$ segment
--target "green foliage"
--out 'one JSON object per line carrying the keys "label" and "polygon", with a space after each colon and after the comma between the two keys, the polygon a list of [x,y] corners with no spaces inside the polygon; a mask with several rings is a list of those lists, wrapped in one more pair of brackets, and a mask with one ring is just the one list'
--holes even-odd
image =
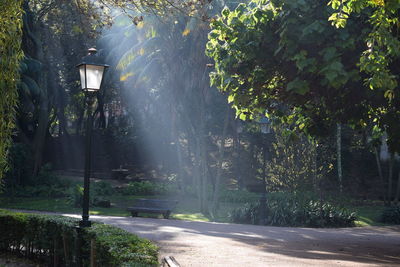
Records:
{"label": "green foliage", "polygon": [[[276,226],[295,226],[318,227],[339,227],[354,226],[354,222],[356,218],[355,214],[342,207],[335,206],[326,202],[322,203],[309,195],[303,194],[275,193],[267,195],[267,213],[266,224]],[[233,210],[229,216],[233,222],[258,224],[260,220],[260,212],[259,214],[260,205],[257,201],[252,203],[247,203],[242,207]]]}
{"label": "green foliage", "polygon": [[111,184],[107,182],[103,181],[101,181],[97,182],[91,183],[91,186],[93,190],[95,195],[100,196],[109,196],[114,194],[115,192],[115,191]]}
{"label": "green foliage", "polygon": [[236,223],[247,224],[258,224],[259,212],[259,207],[258,203],[254,202],[252,203],[246,203],[241,207],[233,209],[228,215],[231,221]]}
{"label": "green foliage", "polygon": [[[74,207],[81,207],[83,199],[83,186],[78,184],[74,186],[69,188],[67,192],[67,202]],[[93,203],[93,197],[95,197],[91,194],[90,193],[90,198],[89,203]]]}
{"label": "green foliage", "polygon": [[[17,156],[13,156],[10,162],[11,168],[5,180],[4,194],[9,196],[18,197],[62,197],[66,196],[66,188],[71,187],[71,182],[67,180],[61,180],[53,173],[49,164],[43,166],[37,177],[33,177],[31,173],[31,161],[26,162],[25,153],[19,154],[17,152]],[[10,154],[12,156],[15,152],[13,146]],[[22,166],[15,161],[20,161]]]}
{"label": "green foliage", "polygon": [[400,10],[400,3],[397,1],[389,1],[377,0],[371,1],[359,0],[351,1],[347,0],[343,1],[334,0],[329,3],[336,12],[332,14],[329,19],[336,28],[344,28],[353,13],[361,13],[366,10],[370,10],[371,14],[370,18],[368,22],[371,26],[365,39],[366,47],[360,58],[360,69],[369,75],[365,80],[371,89],[386,90],[388,99],[392,97],[393,89],[398,86],[397,72],[398,70],[391,68],[391,64],[399,58],[400,41],[398,36],[399,24],[400,22],[398,14]]}
{"label": "green foliage", "polygon": [[2,179],[7,166],[7,152],[10,145],[10,140],[14,126],[15,108],[17,104],[17,85],[19,78],[19,63],[22,57],[21,43],[22,29],[22,0],[17,0],[15,1],[1,1],[0,6],[0,84],[0,89],[2,96],[0,99],[0,180]]}
{"label": "green foliage", "polygon": [[394,206],[388,207],[387,208],[383,210],[381,217],[381,222],[385,223],[394,224],[400,224],[400,206],[398,205]]}
{"label": "green foliage", "polygon": [[101,257],[98,262],[99,266],[158,266],[157,257],[157,247],[149,241],[128,233],[126,231],[108,225],[100,224],[96,224],[87,229],[88,234],[92,236],[96,239],[96,245],[98,248],[98,253]]}
{"label": "green foliage", "polygon": [[53,184],[55,185],[45,185],[29,186],[31,185],[23,186],[18,186],[14,188],[6,188],[6,192],[5,193],[10,195],[10,194],[15,197],[36,197],[55,198],[62,197],[66,196],[65,187],[61,185],[57,184]]}
{"label": "green foliage", "polygon": [[398,5],[384,4],[386,8],[364,9],[356,5],[364,0],[348,1],[330,1],[334,7],[342,10],[342,15],[347,13],[345,6],[353,5],[349,12],[358,11],[357,17],[346,18],[346,27],[338,29],[328,23],[333,11],[326,1],[317,0],[293,1],[278,0],[274,1],[255,0],[245,4],[241,4],[234,10],[225,9],[212,23],[206,50],[208,56],[215,60],[215,71],[211,73],[211,83],[229,94],[229,99],[242,119],[266,112],[280,122],[295,124],[297,128],[311,135],[325,135],[338,122],[360,128],[372,127],[376,125],[388,132],[389,145],[392,150],[400,150],[398,121],[400,120],[399,109],[400,95],[395,93],[399,83],[399,60],[398,15]]}
{"label": "green foliage", "polygon": [[220,201],[224,202],[237,203],[241,203],[252,202],[259,198],[258,194],[250,192],[246,190],[222,190],[220,193],[220,198],[219,196]]}
{"label": "green foliage", "polygon": [[319,142],[315,140],[309,140],[304,134],[300,134],[293,136],[288,130],[290,127],[286,125],[286,127],[274,127],[275,137],[272,143],[271,159],[268,163],[268,188],[273,191],[287,190],[291,192],[313,190],[319,183],[333,168],[334,152],[329,146],[330,141],[327,137]]}
{"label": "green foliage", "polygon": [[31,170],[33,165],[32,158],[32,154],[29,147],[27,145],[20,143],[13,143],[9,150],[9,168],[6,174],[6,183],[9,184],[23,185],[27,183],[31,174]]}
{"label": "green foliage", "polygon": [[[109,207],[110,200],[106,198],[114,194],[115,192],[110,183],[102,181],[96,182],[90,184],[89,204],[92,206],[101,207]],[[74,207],[81,207],[83,199],[84,188],[81,184],[77,184],[70,187],[67,191],[67,202]]]}
{"label": "green foliage", "polygon": [[177,192],[177,189],[176,184],[168,183],[160,183],[154,182],[145,181],[141,182],[130,182],[127,186],[122,189],[121,193],[124,195],[159,195],[175,193]]}
{"label": "green foliage", "polygon": [[86,228],[82,229],[82,242],[80,246],[76,247],[78,235],[77,230],[77,220],[75,219],[58,216],[51,216],[17,213],[0,210],[0,227],[2,231],[0,238],[0,250],[4,252],[10,252],[19,254],[30,258],[34,257],[42,260],[49,265],[53,265],[54,253],[58,256],[59,261],[64,265],[72,265],[77,254],[77,248],[81,248],[81,254],[84,258],[83,260],[84,266],[89,266],[89,254],[91,240],[94,240],[98,266],[157,266],[157,247],[149,241],[138,237],[123,230],[107,225],[96,223],[90,228]]}

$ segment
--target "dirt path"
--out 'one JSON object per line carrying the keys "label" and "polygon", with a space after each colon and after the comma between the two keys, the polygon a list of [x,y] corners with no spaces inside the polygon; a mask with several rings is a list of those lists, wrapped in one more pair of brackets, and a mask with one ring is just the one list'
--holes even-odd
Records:
{"label": "dirt path", "polygon": [[[160,246],[160,256],[173,255],[182,266],[238,266],[242,267],[271,266],[400,266],[400,226],[329,229],[270,227],[247,225],[214,223],[158,219],[102,216],[91,216],[91,220],[99,221],[119,227],[136,234],[154,241]],[[75,215],[68,216],[79,217]]]}

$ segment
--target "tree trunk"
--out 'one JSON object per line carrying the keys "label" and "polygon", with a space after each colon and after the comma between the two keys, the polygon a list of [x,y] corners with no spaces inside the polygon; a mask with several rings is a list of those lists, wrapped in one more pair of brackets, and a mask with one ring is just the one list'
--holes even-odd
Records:
{"label": "tree trunk", "polygon": [[398,174],[397,187],[395,199],[395,203],[397,204],[399,203],[400,193],[400,170]]}
{"label": "tree trunk", "polygon": [[338,123],[337,126],[337,136],[336,140],[337,148],[337,165],[338,177],[339,187],[339,191],[342,195],[343,191],[342,176],[342,155],[341,138],[342,140],[341,133],[341,124]]}
{"label": "tree trunk", "polygon": [[377,165],[378,170],[378,174],[381,182],[382,188],[383,200],[385,205],[387,204],[386,193],[386,188],[384,179],[382,169],[381,162],[379,157],[379,153],[377,147],[374,147],[374,152]]}
{"label": "tree trunk", "polygon": [[47,97],[46,97],[41,100],[41,102],[39,112],[39,119],[37,128],[35,133],[34,144],[33,142],[34,152],[34,168],[33,173],[36,177],[37,176],[39,172],[42,165],[44,147],[47,133],[48,125],[49,112],[48,111],[48,101]]}
{"label": "tree trunk", "polygon": [[207,151],[205,139],[203,136],[202,140],[202,144],[200,148],[201,150],[201,211],[204,215],[208,215],[209,213],[208,198],[208,189],[207,191],[208,183],[208,168]]}
{"label": "tree trunk", "polygon": [[390,206],[392,202],[392,194],[393,176],[393,171],[394,159],[394,155],[392,152],[390,154],[389,165],[388,186],[387,197],[387,204]]}
{"label": "tree trunk", "polygon": [[179,135],[179,133],[176,116],[177,112],[174,108],[172,111],[171,128],[171,138],[173,142],[175,145],[176,154],[177,158],[176,170],[175,171],[177,175],[177,181],[180,191],[184,190],[185,184],[187,183],[184,178],[183,172],[183,168],[182,151]]}
{"label": "tree trunk", "polygon": [[317,162],[317,149],[316,142],[314,141],[312,142],[313,154],[313,184],[314,192],[317,192],[318,190],[318,179]]}
{"label": "tree trunk", "polygon": [[[243,170],[241,168],[243,164],[241,161],[241,143],[240,134],[237,130],[235,131],[234,132],[234,150],[236,153],[234,168],[236,176],[238,189],[243,189],[244,187],[243,179],[241,170]],[[235,130],[237,128],[235,124],[234,127]]]}
{"label": "tree trunk", "polygon": [[[38,123],[33,140],[32,149],[33,147],[34,164],[33,175],[37,176],[40,170],[42,163],[44,146],[48,128],[49,116],[49,105],[50,103],[48,95],[48,89],[47,70],[43,68],[36,76],[35,79],[41,90],[40,95],[38,111]],[[27,0],[24,4],[24,10],[26,14],[24,17],[24,35],[31,40],[34,45],[32,48],[32,57],[39,61],[45,66],[49,63],[46,60],[42,42],[42,38],[37,37],[42,33],[44,25],[39,21],[33,21],[32,13],[29,8]]]}
{"label": "tree trunk", "polygon": [[217,168],[217,172],[215,180],[215,185],[213,193],[211,209],[211,217],[215,217],[217,210],[219,201],[219,197],[221,180],[223,164],[223,161],[225,149],[225,143],[230,116],[230,107],[231,106],[227,105],[225,115],[223,127],[223,130],[221,138],[221,143],[219,147],[218,159]]}
{"label": "tree trunk", "polygon": [[195,144],[195,151],[194,164],[194,169],[193,169],[196,189],[198,198],[198,206],[201,211],[202,207],[202,202],[203,204],[201,187],[202,189],[201,183],[202,179],[201,178],[201,171],[200,173],[201,165],[201,155],[200,148],[201,146],[200,137],[196,137]]}

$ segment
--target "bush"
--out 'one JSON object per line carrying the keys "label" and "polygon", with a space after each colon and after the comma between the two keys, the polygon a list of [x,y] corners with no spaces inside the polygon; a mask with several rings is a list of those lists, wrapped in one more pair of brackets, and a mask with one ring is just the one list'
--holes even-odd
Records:
{"label": "bush", "polygon": [[[83,266],[89,266],[90,250],[90,245],[92,239],[95,243],[96,259],[97,266],[157,266],[157,247],[149,241],[138,237],[123,230],[111,226],[98,223],[94,223],[92,227],[88,228],[77,228],[78,220],[59,216],[51,216],[17,213],[0,210],[0,229],[2,229],[2,235],[0,235],[0,251],[5,252],[9,252],[29,258],[35,258],[43,261],[50,266],[75,266],[78,253],[82,255],[83,261]],[[79,235],[77,229],[81,229],[81,239],[78,238]],[[78,251],[79,247],[82,251]]]}
{"label": "bush", "polygon": [[[354,222],[356,218],[355,213],[351,212],[344,208],[333,205],[329,203],[322,203],[319,201],[303,195],[275,193],[276,194],[269,194],[267,199],[266,218],[266,225],[283,226],[295,226],[318,227],[343,227],[354,226]],[[246,203],[244,206],[233,210],[229,215],[230,219],[234,222],[241,223],[246,223],[257,224],[260,220],[259,209],[260,211],[260,202]]]}
{"label": "bush", "polygon": [[6,183],[11,186],[14,185],[23,185],[27,183],[30,177],[33,166],[33,158],[32,153],[28,145],[21,143],[13,143],[10,148],[8,157],[9,165],[9,169],[6,174],[5,179]]}
{"label": "bush", "polygon": [[259,215],[259,205],[256,203],[245,203],[243,207],[241,207],[237,208],[230,212],[228,216],[229,216],[232,222],[239,223],[245,223],[256,224],[258,223]]}
{"label": "bush", "polygon": [[96,239],[97,253],[101,255],[101,257],[98,261],[98,266],[148,266],[157,265],[157,247],[149,241],[132,234],[130,234],[123,230],[109,225],[99,224],[95,224],[90,228],[86,228],[89,235]]}
{"label": "bush", "polygon": [[169,183],[158,183],[146,181],[142,181],[144,182],[130,182],[127,187],[123,188],[121,192],[124,195],[163,195],[177,192],[177,188],[176,188],[175,184]]}
{"label": "bush", "polygon": [[16,197],[38,197],[53,198],[62,197],[66,196],[65,189],[60,187],[56,185],[52,186],[42,185],[38,185],[36,186],[17,186],[13,188],[12,193],[8,188],[6,193],[9,195]]}
{"label": "bush", "polygon": [[[84,190],[83,186],[79,185],[75,185],[75,186],[69,188],[67,192],[67,203],[73,206],[74,207],[81,207],[83,199],[83,190]],[[89,203],[92,203],[93,201],[93,196],[90,191],[89,198]]]}
{"label": "bush", "polygon": [[390,207],[388,207],[382,211],[381,220],[383,223],[396,224],[400,224],[400,206],[394,206]]}
{"label": "bush", "polygon": [[[106,182],[97,182],[99,183],[94,183],[90,186],[89,201],[90,206],[102,207],[106,207],[106,208],[110,207],[110,200],[104,197],[111,195],[113,191],[112,187]],[[67,202],[74,207],[80,208],[83,202],[84,187],[79,184],[69,188],[67,192]]]}
{"label": "bush", "polygon": [[256,201],[259,197],[259,195],[255,193],[247,191],[248,190],[222,190],[220,193],[220,201],[235,203],[241,203],[252,202]]}
{"label": "bush", "polygon": [[15,179],[9,176],[6,181],[4,193],[7,195],[15,197],[44,197],[49,198],[66,197],[66,188],[70,187],[71,183],[70,181],[60,179],[55,175],[51,171],[51,167],[48,163],[42,167],[42,168],[37,177],[29,176],[24,178],[24,183],[19,184],[9,179]]}
{"label": "bush", "polygon": [[90,185],[93,190],[94,194],[98,196],[109,196],[114,194],[115,192],[114,188],[112,187],[110,183],[103,181],[98,181],[100,182],[91,183],[91,185]]}

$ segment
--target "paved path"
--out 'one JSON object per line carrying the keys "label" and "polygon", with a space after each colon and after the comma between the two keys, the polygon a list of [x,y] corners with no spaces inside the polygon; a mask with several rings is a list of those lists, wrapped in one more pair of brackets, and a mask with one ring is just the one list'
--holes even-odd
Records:
{"label": "paved path", "polygon": [[[99,221],[119,227],[136,234],[154,241],[160,246],[160,256],[173,255],[182,266],[229,266],[249,267],[266,266],[400,266],[400,226],[329,229],[274,227],[232,224],[142,218],[99,216],[91,216],[91,220]],[[77,217],[77,215],[67,215]]]}

